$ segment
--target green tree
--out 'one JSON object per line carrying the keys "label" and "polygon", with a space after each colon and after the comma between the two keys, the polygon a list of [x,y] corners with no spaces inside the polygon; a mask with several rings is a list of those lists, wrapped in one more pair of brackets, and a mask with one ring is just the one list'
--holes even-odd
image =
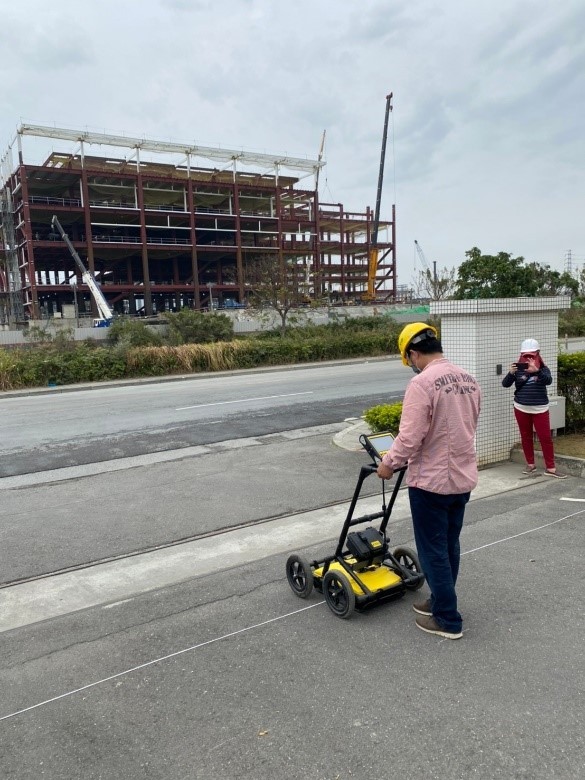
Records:
{"label": "green tree", "polygon": [[567,294],[576,295],[578,291],[578,282],[568,273],[560,273],[551,269],[550,266],[537,263],[526,264],[523,257],[513,257],[508,253],[500,252],[496,255],[482,255],[480,248],[475,247],[465,253],[467,258],[458,268],[454,297],[467,299],[472,298],[499,298],[549,296]]}
{"label": "green tree", "polygon": [[535,296],[536,288],[533,284],[530,271],[523,265],[524,257],[512,257],[509,253],[501,252],[496,255],[483,255],[478,247],[474,247],[465,253],[467,258],[458,268],[455,292],[455,298],[485,298]]}
{"label": "green tree", "polygon": [[561,272],[553,270],[547,265],[543,265],[536,263],[532,263],[528,265],[528,269],[534,277],[534,281],[537,289],[535,294],[538,296],[553,296],[566,295],[577,296],[579,292],[579,282],[568,272]]}

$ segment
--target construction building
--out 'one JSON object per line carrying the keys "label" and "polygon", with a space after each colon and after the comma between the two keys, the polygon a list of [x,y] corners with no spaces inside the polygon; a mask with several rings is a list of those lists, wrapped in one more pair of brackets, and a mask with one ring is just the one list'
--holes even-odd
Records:
{"label": "construction building", "polygon": [[[251,288],[250,269],[260,260],[273,262],[276,267],[295,266],[307,300],[363,301],[396,299],[395,218],[380,223],[374,232],[374,211],[347,212],[342,204],[320,203],[317,186],[322,159],[313,160],[22,124],[1,162],[0,321],[15,323],[65,315],[74,305],[80,314],[92,312],[92,298],[68,249],[50,224],[55,214],[115,313],[150,315],[184,307],[203,309],[246,306]],[[40,139],[58,149],[34,164],[26,161],[24,147],[31,136],[38,145]],[[372,248],[377,249],[375,269],[370,261]]]}

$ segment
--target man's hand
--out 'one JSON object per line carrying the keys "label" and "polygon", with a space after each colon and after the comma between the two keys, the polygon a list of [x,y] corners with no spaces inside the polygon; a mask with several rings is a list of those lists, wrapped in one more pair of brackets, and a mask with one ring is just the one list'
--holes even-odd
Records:
{"label": "man's hand", "polygon": [[393,469],[386,465],[381,461],[377,469],[377,475],[382,479],[391,479],[393,475]]}

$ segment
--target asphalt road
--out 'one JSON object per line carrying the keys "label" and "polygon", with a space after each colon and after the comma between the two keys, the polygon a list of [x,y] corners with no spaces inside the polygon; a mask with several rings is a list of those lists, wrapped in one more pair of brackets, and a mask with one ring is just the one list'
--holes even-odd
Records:
{"label": "asphalt road", "polygon": [[385,358],[270,370],[198,375],[175,381],[126,383],[77,391],[5,394],[0,398],[0,427],[4,434],[0,443],[0,477],[136,456],[338,422],[348,417],[360,416],[370,406],[402,398],[409,376],[399,360]]}

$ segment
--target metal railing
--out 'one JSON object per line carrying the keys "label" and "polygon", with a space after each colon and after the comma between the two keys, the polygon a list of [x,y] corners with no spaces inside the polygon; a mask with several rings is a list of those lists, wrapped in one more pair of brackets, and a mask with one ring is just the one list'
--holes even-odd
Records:
{"label": "metal railing", "polygon": [[29,196],[29,203],[37,203],[45,205],[71,206],[82,207],[81,199],[67,198],[60,198],[49,196],[42,196],[33,195]]}

